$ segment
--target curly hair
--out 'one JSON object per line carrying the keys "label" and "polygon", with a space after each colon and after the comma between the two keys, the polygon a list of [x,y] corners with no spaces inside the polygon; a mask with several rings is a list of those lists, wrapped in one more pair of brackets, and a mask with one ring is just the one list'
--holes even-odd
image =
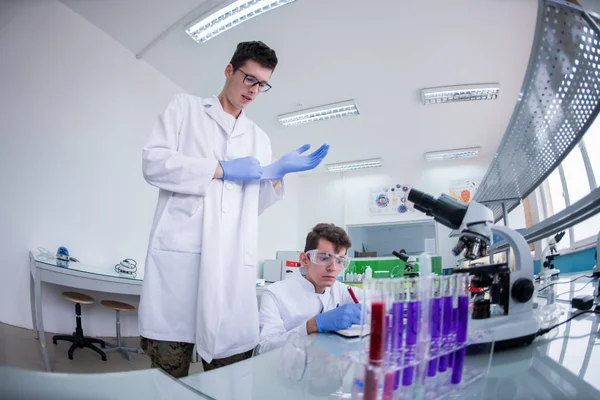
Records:
{"label": "curly hair", "polygon": [[351,241],[348,235],[344,229],[330,223],[319,223],[307,235],[306,239],[304,252],[306,252],[317,248],[321,238],[331,242],[334,246],[337,253],[341,249],[348,249],[352,246]]}
{"label": "curly hair", "polygon": [[248,60],[255,61],[263,67],[272,70],[274,70],[277,65],[278,61],[275,51],[262,42],[260,41],[250,41],[239,43],[231,59],[230,63],[233,67],[236,70],[243,66]]}

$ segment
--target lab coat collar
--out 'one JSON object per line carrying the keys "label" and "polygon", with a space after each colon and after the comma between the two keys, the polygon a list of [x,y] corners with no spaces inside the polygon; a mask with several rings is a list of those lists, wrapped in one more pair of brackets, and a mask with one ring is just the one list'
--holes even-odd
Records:
{"label": "lab coat collar", "polygon": [[297,276],[300,281],[301,286],[306,290],[311,293],[318,295],[326,295],[330,293],[331,289],[330,287],[325,288],[325,290],[323,294],[317,293],[315,292],[315,288],[313,284],[305,277],[306,270],[301,270],[305,267],[301,267],[300,270],[301,273]]}
{"label": "lab coat collar", "polygon": [[242,110],[236,121],[230,114],[228,114],[224,111],[220,102],[217,96],[203,99],[202,103],[205,107],[207,114],[224,130],[228,137],[232,137],[239,136],[246,132],[253,123],[246,116],[244,111]]}

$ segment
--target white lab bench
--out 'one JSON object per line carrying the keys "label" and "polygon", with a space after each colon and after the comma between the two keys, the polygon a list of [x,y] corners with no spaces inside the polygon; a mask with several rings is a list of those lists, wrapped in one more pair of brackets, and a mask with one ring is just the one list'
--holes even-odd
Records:
{"label": "white lab bench", "polygon": [[134,399],[157,400],[175,399],[180,400],[200,400],[209,398],[158,369],[152,369],[114,373],[92,374],[47,373],[0,366],[0,398],[15,400],[51,400],[60,399],[64,400],[93,399],[128,400]]}
{"label": "white lab bench", "polygon": [[[600,369],[600,315],[585,314],[537,339],[529,346],[494,353],[488,377],[479,387],[470,388],[472,397],[462,395],[460,399],[485,398],[489,400],[520,399],[544,400],[551,399],[600,399],[600,381],[597,377]],[[219,369],[182,378],[182,382],[210,397],[221,400],[276,399],[297,400],[324,399],[351,399],[352,369],[344,359],[344,355],[360,349],[364,345],[358,340],[348,340],[334,334],[317,334],[308,337],[308,364],[303,378],[294,384],[290,384],[280,349]],[[593,291],[592,284],[585,287],[586,280],[575,281],[572,286],[579,294]],[[478,365],[482,360],[467,356],[466,365]],[[558,303],[566,312],[558,321],[567,319],[568,303]],[[558,293],[569,290],[569,284],[559,284]],[[561,277],[562,282],[570,281],[577,274]]]}
{"label": "white lab bench", "polygon": [[[43,309],[41,301],[42,282],[54,284],[80,289],[97,291],[101,292],[133,295],[140,296],[143,282],[143,273],[139,272],[135,276],[116,272],[113,265],[93,265],[82,262],[69,262],[66,266],[60,263],[53,255],[32,249],[29,253],[30,265],[30,291],[32,320],[34,335],[40,342],[41,351],[46,371],[50,372],[51,368],[47,352],[47,344],[45,340],[45,334],[43,320]],[[256,287],[257,300],[259,305],[263,287]],[[196,353],[192,361],[197,362]]]}
{"label": "white lab bench", "polygon": [[[600,367],[600,348],[597,335],[600,317],[588,313],[548,334],[548,338],[540,337],[531,346],[494,353],[487,381],[475,389],[473,397],[462,396],[461,399],[472,398],[493,400],[518,399],[542,400],[553,399],[600,399],[600,382],[597,378]],[[227,367],[182,378],[182,382],[210,397],[221,400],[276,399],[297,400],[324,399],[351,399],[351,387],[353,372],[344,368],[343,353],[359,349],[361,345],[358,341],[348,341],[334,334],[320,334],[311,336],[308,351],[308,365],[303,380],[291,386],[284,378],[285,370],[280,350],[276,350]],[[467,366],[470,361],[467,356]]]}

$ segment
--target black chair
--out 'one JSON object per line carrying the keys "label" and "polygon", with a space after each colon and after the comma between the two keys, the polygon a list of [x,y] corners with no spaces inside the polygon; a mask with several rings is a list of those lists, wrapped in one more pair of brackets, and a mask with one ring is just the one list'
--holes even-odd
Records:
{"label": "black chair", "polygon": [[103,361],[107,360],[106,354],[94,345],[94,343],[98,344],[103,348],[105,348],[105,342],[101,339],[86,337],[84,336],[81,324],[81,304],[93,304],[95,300],[91,297],[77,292],[63,292],[62,295],[67,299],[75,303],[76,317],[76,331],[71,335],[57,335],[53,336],[53,343],[56,344],[58,340],[64,340],[73,343],[68,351],[68,358],[72,360],[75,349],[80,348],[89,348],[100,354]]}

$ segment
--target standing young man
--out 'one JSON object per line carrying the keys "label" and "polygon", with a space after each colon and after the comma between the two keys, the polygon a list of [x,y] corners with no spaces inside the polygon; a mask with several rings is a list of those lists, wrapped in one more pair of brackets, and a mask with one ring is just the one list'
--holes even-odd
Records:
{"label": "standing young man", "polygon": [[139,327],[143,348],[152,360],[152,366],[160,368],[176,377],[187,376],[195,344],[206,371],[251,357],[259,335],[255,287],[257,252],[258,215],[284,196],[282,179],[285,174],[315,168],[327,154],[328,146],[324,145],[308,157],[301,155],[309,146],[288,153],[272,165],[270,139],[243,111],[259,94],[270,89],[269,79],[278,62],[275,52],[262,42],[244,42],[239,44],[230,62],[225,69],[225,84],[219,96],[204,99],[184,94],[175,96],[157,122],[143,150],[143,171],[145,179],[160,191],[149,242],[139,314]]}

